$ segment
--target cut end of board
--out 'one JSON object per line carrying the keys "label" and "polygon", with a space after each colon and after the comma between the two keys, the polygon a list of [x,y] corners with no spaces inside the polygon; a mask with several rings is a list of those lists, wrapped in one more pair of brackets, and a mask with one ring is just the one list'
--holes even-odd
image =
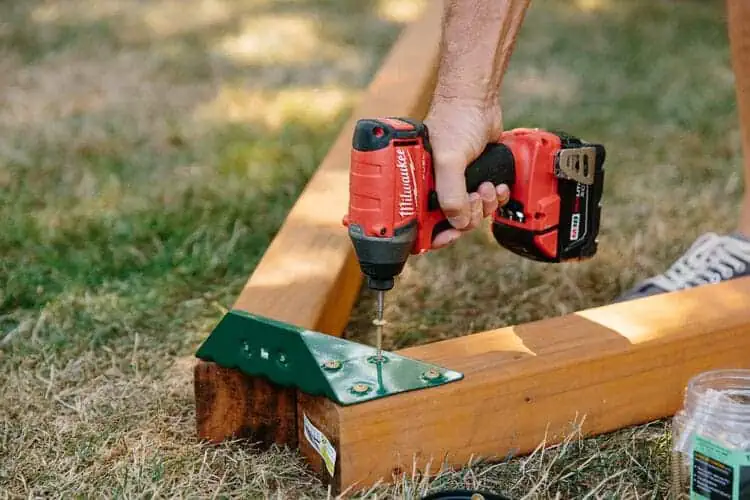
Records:
{"label": "cut end of board", "polygon": [[289,388],[272,387],[271,383],[262,378],[250,377],[236,370],[223,367],[211,362],[198,361],[194,368],[194,386],[196,406],[196,428],[198,439],[202,441],[215,444],[228,440],[245,440],[268,447],[273,444],[297,446],[297,432],[293,422],[296,416],[296,391]]}

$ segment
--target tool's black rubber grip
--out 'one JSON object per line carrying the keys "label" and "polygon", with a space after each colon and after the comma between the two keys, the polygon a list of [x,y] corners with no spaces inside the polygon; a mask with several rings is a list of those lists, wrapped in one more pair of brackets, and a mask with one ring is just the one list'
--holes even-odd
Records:
{"label": "tool's black rubber grip", "polygon": [[510,149],[504,144],[489,144],[480,156],[475,160],[466,168],[465,176],[468,193],[475,192],[483,182],[489,181],[494,185],[507,184],[511,189],[515,181],[515,164],[513,155]]}
{"label": "tool's black rubber grip", "polygon": [[[511,150],[506,145],[499,143],[488,144],[479,157],[467,166],[465,173],[467,192],[476,192],[481,184],[488,181],[495,185],[506,184],[511,190],[515,182],[515,161]],[[432,234],[433,239],[440,233],[453,227],[447,219],[443,219],[434,226]]]}

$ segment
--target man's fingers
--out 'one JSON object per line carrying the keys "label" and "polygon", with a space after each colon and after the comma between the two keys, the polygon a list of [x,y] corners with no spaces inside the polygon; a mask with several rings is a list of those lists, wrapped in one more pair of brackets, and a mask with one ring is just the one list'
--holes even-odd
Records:
{"label": "man's fingers", "polygon": [[437,249],[445,247],[451,244],[457,240],[462,234],[460,230],[454,229],[449,229],[439,233],[435,238],[432,243],[433,248]]}
{"label": "man's fingers", "polygon": [[469,230],[474,229],[480,226],[483,215],[483,203],[481,198],[478,193],[472,193],[469,197],[470,201],[471,213],[470,221],[469,225],[464,230]]}
{"label": "man's fingers", "polygon": [[452,226],[460,230],[467,228],[471,221],[471,207],[468,200],[468,196],[465,192],[463,195],[458,194],[452,195],[446,195],[441,204],[441,206],[445,214]]}
{"label": "man's fingers", "polygon": [[471,223],[471,209],[469,201],[469,196],[466,190],[466,186],[464,173],[465,165],[457,158],[458,162],[444,159],[442,163],[443,167],[436,171],[436,190],[438,194],[438,201],[443,212],[446,216],[453,227],[461,230],[466,228]]}
{"label": "man's fingers", "polygon": [[491,216],[496,210],[498,206],[498,196],[495,187],[490,182],[485,182],[479,186],[478,191],[479,195],[481,196],[483,208],[483,217]]}
{"label": "man's fingers", "polygon": [[502,207],[509,201],[510,197],[510,190],[508,186],[504,184],[502,184],[495,187],[497,197],[498,205]]}

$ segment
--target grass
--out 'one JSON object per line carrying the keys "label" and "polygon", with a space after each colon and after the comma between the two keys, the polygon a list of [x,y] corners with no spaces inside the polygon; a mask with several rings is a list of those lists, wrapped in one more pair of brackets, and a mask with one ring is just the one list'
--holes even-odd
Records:
{"label": "grass", "polygon": [[[0,497],[58,496],[325,497],[326,491],[288,449],[259,452],[244,443],[205,448],[195,443],[190,355],[239,290],[339,129],[359,91],[369,80],[417,2],[211,0],[189,9],[171,0],[144,2],[0,1],[0,284]],[[598,258],[588,263],[547,268],[498,251],[485,233],[477,232],[449,249],[411,260],[396,289],[388,296],[386,348],[395,348],[559,314],[607,302],[637,279],[658,272],[703,230],[731,231],[742,191],[738,135],[722,5],[708,2],[560,2],[541,0],[532,5],[505,83],[505,125],[558,128],[605,143],[609,151],[605,210]],[[485,487],[534,498],[607,497],[662,498],[668,485],[668,422],[658,422],[594,439],[576,439],[520,459],[444,472],[432,482],[415,479],[369,495],[407,497],[446,486]],[[355,309],[347,334],[370,341],[371,297],[364,295]]]}
{"label": "grass", "polygon": [[[714,3],[691,1],[687,2],[600,2],[600,10],[586,11],[538,1],[530,10],[504,83],[504,127],[535,126],[567,132],[602,143],[608,148],[599,253],[591,262],[551,266],[535,263],[499,250],[488,231],[478,231],[448,249],[409,261],[396,289],[389,294],[386,304],[390,327],[386,333],[389,349],[533,320],[608,303],[637,280],[661,271],[704,231],[733,231],[743,190],[733,84],[722,7]],[[349,333],[362,339],[373,333],[368,320],[373,298],[368,295],[361,303]]]}

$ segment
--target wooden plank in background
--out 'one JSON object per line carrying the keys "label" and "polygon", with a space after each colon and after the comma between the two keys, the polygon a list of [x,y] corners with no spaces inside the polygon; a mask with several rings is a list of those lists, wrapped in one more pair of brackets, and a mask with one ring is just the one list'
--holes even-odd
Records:
{"label": "wooden plank in background", "polygon": [[[427,111],[436,75],[440,36],[441,0],[429,3],[422,18],[405,28],[326,156],[297,201],[234,304],[234,308],[337,336],[342,334],[361,286],[361,274],[342,220],[347,210],[349,163],[354,124],[358,118],[394,115],[423,119]],[[199,362],[195,369],[195,389],[198,437],[215,442],[237,437],[250,437],[269,443],[296,445],[296,421],[296,415],[286,410],[296,407],[295,391],[219,369],[211,363]],[[248,411],[237,411],[238,405]]]}
{"label": "wooden plank in background", "polygon": [[685,291],[596,308],[545,320],[476,334],[399,351],[400,354],[465,372],[463,381],[425,390],[402,394],[343,408],[320,398],[301,395],[298,400],[298,416],[306,415],[334,444],[338,455],[333,479],[322,467],[318,455],[301,436],[300,447],[312,466],[338,491],[351,486],[367,487],[379,480],[390,481],[395,472],[411,473],[413,460],[422,472],[431,461],[430,472],[436,472],[442,461],[460,468],[472,457],[501,458],[510,453],[528,453],[545,440],[552,445],[569,435],[575,422],[582,422],[581,432],[592,435],[670,416],[681,406],[684,388],[689,378],[703,371],[720,368],[750,368],[750,277]]}

